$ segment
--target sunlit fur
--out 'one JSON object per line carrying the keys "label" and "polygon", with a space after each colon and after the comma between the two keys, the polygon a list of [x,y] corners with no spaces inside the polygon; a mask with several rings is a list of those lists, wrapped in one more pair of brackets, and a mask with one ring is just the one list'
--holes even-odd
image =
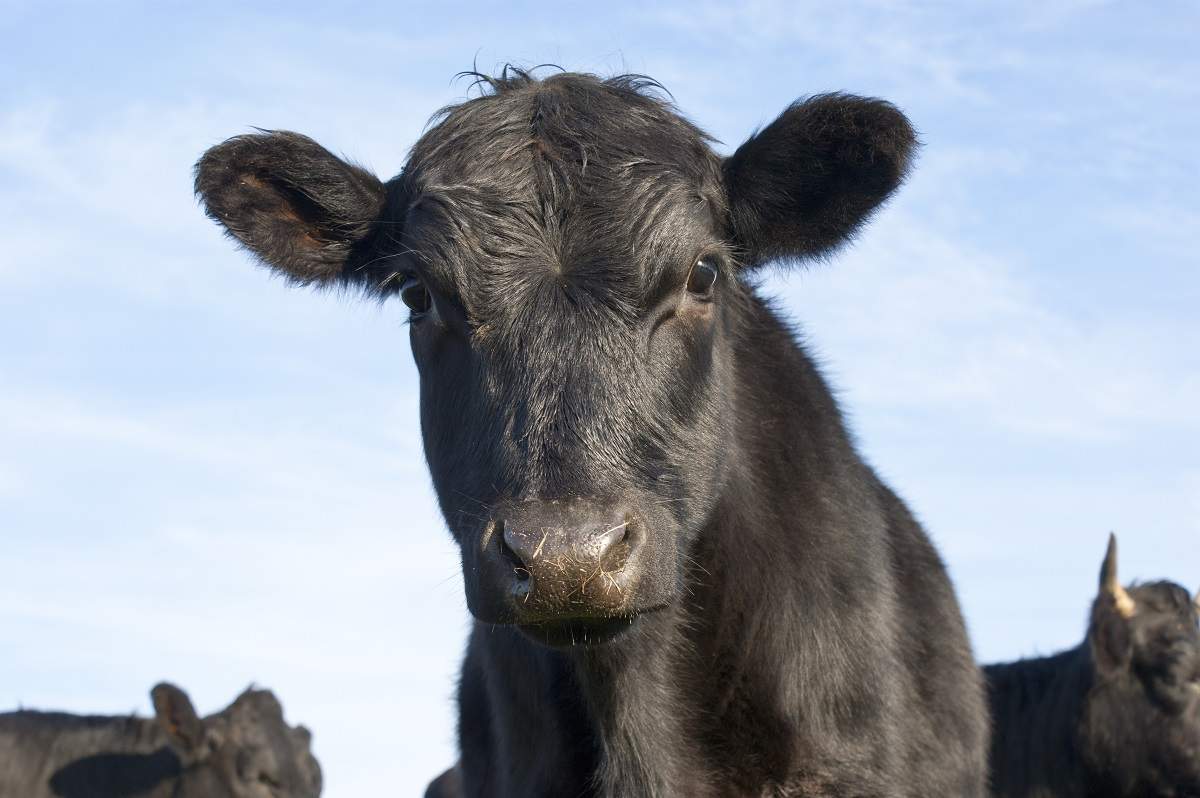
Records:
{"label": "sunlit fur", "polygon": [[185,693],[172,685],[160,684],[153,690],[156,718],[87,716],[25,710],[0,715],[0,796],[15,798],[259,798],[317,798],[321,791],[321,770],[310,750],[311,735],[303,726],[287,726],[279,702],[269,690],[247,689],[225,710],[204,718],[198,717]]}
{"label": "sunlit fur", "polygon": [[1169,581],[1158,581],[1127,587],[1135,612],[1125,618],[1112,594],[1102,590],[1094,602],[1086,637],[1079,646],[1057,655],[985,667],[994,725],[991,761],[996,795],[1001,798],[1191,798],[1200,797],[1200,627],[1195,606],[1186,589]]}
{"label": "sunlit fur", "polygon": [[[437,115],[397,178],[373,188],[313,142],[283,133],[236,139],[207,152],[198,165],[197,188],[210,214],[263,261],[296,281],[355,286],[384,295],[415,279],[431,291],[434,307],[412,319],[409,337],[421,377],[421,419],[427,459],[447,525],[462,549],[468,605],[478,620],[468,642],[459,693],[462,793],[467,796],[979,796],[984,794],[987,736],[982,688],[950,582],[929,540],[902,504],[858,456],[827,385],[789,327],[753,289],[753,271],[769,259],[793,261],[825,256],[853,235],[903,179],[915,147],[914,133],[901,112],[879,100],[832,94],[799,101],[725,160],[646,78],[555,74],[543,80],[509,70],[478,96]],[[628,629],[610,640],[551,649],[509,624],[522,609],[485,579],[481,553],[503,508],[555,499],[618,503],[638,520],[647,554],[636,579],[607,605],[628,618]],[[711,301],[686,292],[687,273],[701,256],[721,269]],[[330,278],[325,254],[345,253],[342,269]]]}

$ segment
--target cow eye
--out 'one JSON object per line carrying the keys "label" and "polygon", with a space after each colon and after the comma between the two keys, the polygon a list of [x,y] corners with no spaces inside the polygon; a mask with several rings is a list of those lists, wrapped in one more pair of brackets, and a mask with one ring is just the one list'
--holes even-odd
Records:
{"label": "cow eye", "polygon": [[417,278],[410,276],[403,283],[400,290],[400,297],[415,317],[428,312],[432,304],[431,296],[422,282]]}
{"label": "cow eye", "polygon": [[719,272],[715,264],[709,259],[700,259],[693,266],[689,274],[687,282],[687,291],[699,297],[708,297],[712,294]]}

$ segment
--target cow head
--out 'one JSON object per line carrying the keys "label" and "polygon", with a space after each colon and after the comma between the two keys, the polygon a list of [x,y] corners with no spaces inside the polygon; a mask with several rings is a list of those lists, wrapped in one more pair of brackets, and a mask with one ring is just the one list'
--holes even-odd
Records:
{"label": "cow head", "polygon": [[748,274],[766,261],[820,258],[848,239],[902,181],[916,143],[903,114],[885,102],[844,95],[819,96],[793,105],[726,159],[716,156],[706,135],[676,113],[648,80],[561,74],[542,80],[507,71],[483,95],[443,111],[414,147],[404,171],[386,184],[296,133],[265,133],[234,138],[208,151],[197,165],[197,190],[211,216],[260,259],[298,284],[355,284],[381,296],[398,296],[409,307],[411,345],[421,379],[421,420],[426,455],[442,511],[461,550],[468,607],[483,622],[518,625],[535,639],[554,644],[605,641],[637,617],[675,601],[689,574],[689,549],[718,507],[731,472],[754,479],[735,442],[740,431],[760,437],[772,434],[737,412],[739,387],[747,378],[738,354],[774,344],[754,337],[781,334],[754,329]]}
{"label": "cow head", "polygon": [[161,683],[151,691],[156,719],[182,766],[178,786],[172,794],[181,798],[317,798],[321,791],[321,770],[310,750],[311,734],[304,726],[291,727],[285,722],[281,705],[269,690],[248,689],[222,712],[203,718],[197,715],[187,695],[173,684]]}
{"label": "cow head", "polygon": [[1111,536],[1101,571],[1100,590],[1093,607],[1087,639],[1096,675],[1085,708],[1084,728],[1090,742],[1085,746],[1095,771],[1114,784],[1140,785],[1138,794],[1185,795],[1200,794],[1200,593],[1193,599],[1185,588],[1171,582],[1161,581],[1122,587],[1117,577],[1116,538]]}

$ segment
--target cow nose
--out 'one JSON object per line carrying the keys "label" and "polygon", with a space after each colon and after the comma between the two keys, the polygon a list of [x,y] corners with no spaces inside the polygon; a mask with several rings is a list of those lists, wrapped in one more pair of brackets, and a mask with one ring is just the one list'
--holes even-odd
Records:
{"label": "cow nose", "polygon": [[509,508],[493,522],[496,553],[504,565],[503,589],[509,594],[519,623],[537,623],[562,619],[613,618],[623,614],[638,577],[642,532],[637,519],[623,509],[576,501],[528,503]]}
{"label": "cow nose", "polygon": [[529,580],[536,574],[543,577],[574,564],[584,567],[595,566],[602,574],[620,571],[626,558],[627,548],[618,546],[627,539],[630,522],[625,520],[610,526],[606,523],[573,529],[563,526],[519,526],[512,522],[503,523],[503,543],[508,557],[513,561],[515,574],[520,581]]}

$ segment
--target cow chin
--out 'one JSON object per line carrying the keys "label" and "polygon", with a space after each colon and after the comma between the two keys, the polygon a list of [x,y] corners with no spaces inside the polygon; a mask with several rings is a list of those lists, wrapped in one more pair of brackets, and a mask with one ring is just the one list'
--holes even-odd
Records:
{"label": "cow chin", "polygon": [[604,619],[566,619],[549,622],[518,625],[517,628],[527,637],[537,643],[554,648],[567,648],[603,645],[619,638],[636,625],[644,613]]}

